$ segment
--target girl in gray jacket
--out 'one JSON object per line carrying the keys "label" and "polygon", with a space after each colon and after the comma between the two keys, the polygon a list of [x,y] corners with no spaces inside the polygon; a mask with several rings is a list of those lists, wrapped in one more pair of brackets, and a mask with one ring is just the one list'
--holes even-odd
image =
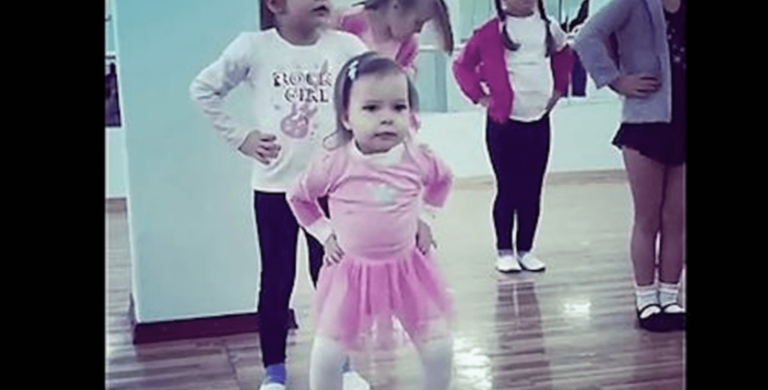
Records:
{"label": "girl in gray jacket", "polygon": [[[634,221],[630,248],[636,285],[637,318],[641,327],[653,331],[679,330],[685,328],[685,311],[678,301],[679,283],[684,262],[685,214],[685,168],[686,154],[685,139],[686,119],[685,72],[685,0],[612,0],[588,20],[575,39],[574,49],[598,88],[608,86],[623,97],[622,120],[613,142],[622,152],[634,202]],[[655,277],[658,257],[658,283]],[[657,237],[660,241],[658,253],[656,247]]]}

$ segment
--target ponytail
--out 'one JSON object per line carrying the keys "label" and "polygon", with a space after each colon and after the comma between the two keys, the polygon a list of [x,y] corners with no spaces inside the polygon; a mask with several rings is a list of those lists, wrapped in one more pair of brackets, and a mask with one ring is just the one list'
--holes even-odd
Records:
{"label": "ponytail", "polygon": [[453,53],[454,47],[454,39],[453,32],[450,20],[450,16],[448,8],[444,0],[436,0],[434,4],[435,6],[435,12],[434,21],[439,31],[442,49],[449,54]]}
{"label": "ponytail", "polygon": [[260,6],[259,14],[260,18],[260,28],[262,31],[277,27],[276,19],[274,13],[268,8],[267,3],[268,0],[259,0]]}
{"label": "ponytail", "polygon": [[364,0],[366,1],[361,1],[352,4],[353,8],[355,6],[363,5],[364,9],[368,9],[373,10],[378,9],[380,6],[388,4],[390,0]]}
{"label": "ponytail", "polygon": [[555,46],[554,39],[550,30],[551,26],[550,27],[551,22],[548,17],[546,11],[544,7],[543,0],[538,0],[538,7],[540,16],[545,23],[545,27],[546,35],[545,39],[546,51],[546,57],[550,57],[555,51]]}
{"label": "ponytail", "polygon": [[509,34],[507,32],[507,27],[505,22],[506,16],[501,4],[501,0],[494,0],[494,2],[498,18],[500,19],[502,27],[500,32],[503,43],[506,49],[511,51],[515,51],[519,49],[520,45],[509,38]]}

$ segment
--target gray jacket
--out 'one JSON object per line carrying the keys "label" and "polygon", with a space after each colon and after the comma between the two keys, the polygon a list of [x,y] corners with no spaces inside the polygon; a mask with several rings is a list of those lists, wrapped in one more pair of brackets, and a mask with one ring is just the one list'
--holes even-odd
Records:
{"label": "gray jacket", "polygon": [[[594,81],[597,88],[602,88],[620,76],[647,72],[655,75],[661,82],[660,89],[644,98],[623,97],[622,122],[629,123],[671,122],[671,74],[666,25],[663,7],[661,0],[613,0],[588,19],[575,38],[574,48],[585,69]],[[611,57],[608,43],[611,34],[615,34],[617,43],[618,69]]]}

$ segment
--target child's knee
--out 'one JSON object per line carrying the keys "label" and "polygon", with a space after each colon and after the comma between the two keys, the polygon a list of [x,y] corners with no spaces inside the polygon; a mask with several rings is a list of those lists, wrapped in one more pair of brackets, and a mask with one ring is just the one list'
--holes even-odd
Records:
{"label": "child's knee", "polygon": [[661,218],[661,222],[664,230],[681,230],[684,224],[684,213],[681,207],[670,205],[665,205],[662,209]]}
{"label": "child's knee", "polygon": [[313,360],[313,364],[317,363],[325,367],[331,366],[341,368],[345,362],[347,357],[347,354],[339,343],[331,339],[320,336],[316,336],[314,340],[311,355],[311,359]]}
{"label": "child's knee", "polygon": [[338,343],[330,339],[320,337],[316,337],[313,343],[310,361],[309,373],[311,390],[337,390],[342,388],[342,368],[346,360],[347,355]]}
{"label": "child's knee", "polygon": [[643,213],[635,212],[634,224],[641,232],[649,234],[655,234],[660,230],[661,226],[661,220],[660,213],[657,211],[654,213],[647,212]]}
{"label": "child's knee", "polygon": [[428,340],[421,343],[417,346],[421,359],[425,365],[450,369],[453,363],[453,339],[450,337],[443,337],[439,338]]}

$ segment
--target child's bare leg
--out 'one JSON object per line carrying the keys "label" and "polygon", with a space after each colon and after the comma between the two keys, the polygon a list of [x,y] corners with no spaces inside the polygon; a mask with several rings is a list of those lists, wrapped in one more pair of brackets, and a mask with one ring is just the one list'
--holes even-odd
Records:
{"label": "child's bare leg", "polygon": [[632,149],[624,148],[623,155],[632,195],[634,206],[634,220],[631,238],[631,245],[630,249],[635,279],[637,286],[648,286],[655,283],[655,265],[657,256],[656,249],[656,242],[661,226],[661,211],[663,195],[664,177],[664,166]]}
{"label": "child's bare leg", "polygon": [[680,281],[684,260],[685,205],[685,166],[671,168],[667,170],[665,191],[661,217],[661,240],[659,260],[659,282],[669,284],[676,284]]}

